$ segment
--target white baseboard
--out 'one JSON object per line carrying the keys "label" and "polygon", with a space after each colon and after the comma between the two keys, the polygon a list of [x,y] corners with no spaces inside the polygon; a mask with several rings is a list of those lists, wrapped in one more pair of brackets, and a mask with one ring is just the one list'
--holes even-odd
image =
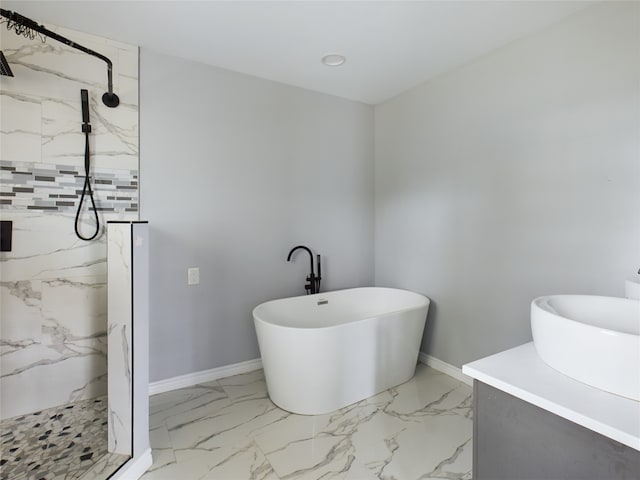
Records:
{"label": "white baseboard", "polygon": [[143,454],[136,458],[131,459],[113,475],[109,479],[116,480],[138,480],[151,466],[153,462],[151,448],[148,448]]}
{"label": "white baseboard", "polygon": [[419,361],[435,369],[471,386],[473,385],[473,379],[470,377],[462,373],[462,370],[452,365],[442,361],[423,352],[419,352]]}
{"label": "white baseboard", "polygon": [[262,363],[260,358],[234,364],[178,376],[150,383],[149,386],[149,395],[153,395],[208,382],[222,378],[239,374],[250,372],[262,368]]}
{"label": "white baseboard", "polygon": [[[183,375],[149,383],[149,395],[153,395],[212,381],[231,376],[250,372],[262,368],[262,363],[260,358],[252,360]],[[462,373],[461,369],[442,361],[423,352],[419,353],[419,361],[433,368],[469,385],[473,385],[473,379]]]}

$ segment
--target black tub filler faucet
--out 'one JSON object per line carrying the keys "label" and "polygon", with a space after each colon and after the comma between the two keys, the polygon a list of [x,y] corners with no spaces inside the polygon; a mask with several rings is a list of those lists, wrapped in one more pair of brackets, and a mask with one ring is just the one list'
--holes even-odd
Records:
{"label": "black tub filler faucet", "polygon": [[313,255],[310,249],[303,245],[299,245],[293,248],[292,248],[287,257],[287,261],[291,261],[292,254],[299,249],[303,249],[309,254],[310,260],[310,274],[306,277],[307,284],[305,284],[305,288],[308,294],[312,294],[319,293],[320,289],[321,277],[321,256],[317,254],[317,277],[314,272]]}

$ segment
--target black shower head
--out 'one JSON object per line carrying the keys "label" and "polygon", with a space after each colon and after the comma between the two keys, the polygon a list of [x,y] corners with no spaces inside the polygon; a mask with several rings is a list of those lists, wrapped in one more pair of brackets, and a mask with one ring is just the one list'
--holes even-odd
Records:
{"label": "black shower head", "polygon": [[[113,108],[119,105],[119,97],[113,92],[112,71],[112,63],[109,58],[84,46],[80,45],[65,37],[57,33],[50,30],[34,21],[15,12],[0,8],[0,24],[5,24],[8,30],[12,30],[17,34],[30,39],[40,38],[43,42],[48,37],[76,49],[100,59],[107,64],[107,76],[108,90],[102,97],[104,104],[109,107]],[[2,75],[13,75],[3,55],[1,59],[2,67]]]}
{"label": "black shower head", "polygon": [[13,77],[14,76],[8,63],[2,51],[0,51],[0,75]]}

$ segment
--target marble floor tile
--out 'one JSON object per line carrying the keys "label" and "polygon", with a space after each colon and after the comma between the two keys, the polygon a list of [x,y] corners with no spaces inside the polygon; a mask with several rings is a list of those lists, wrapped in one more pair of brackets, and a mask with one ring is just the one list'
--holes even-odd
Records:
{"label": "marble floor tile", "polygon": [[210,466],[210,471],[203,477],[203,480],[235,479],[258,480],[278,480],[273,468],[255,443],[251,442],[242,448],[232,450],[223,458],[216,463]]}
{"label": "marble floor tile", "polygon": [[415,376],[408,382],[332,413],[314,416],[296,415],[279,409],[268,398],[263,372],[256,371],[154,396],[150,398],[151,422],[150,433],[154,464],[143,480],[185,479],[264,480],[309,480],[324,479],[361,480],[386,479],[391,480],[444,478],[452,480],[467,480],[471,479],[472,388],[424,365],[418,365]]}
{"label": "marble floor tile", "polygon": [[93,465],[87,469],[82,469],[67,473],[67,474],[58,480],[103,480],[107,479],[132,457],[128,455],[113,453],[104,453]]}
{"label": "marble floor tile", "polygon": [[209,463],[205,455],[192,458],[190,461],[176,462],[159,467],[156,464],[156,456],[152,457],[154,462],[150,468],[141,478],[141,480],[195,480],[202,479],[210,470]]}
{"label": "marble floor tile", "polygon": [[149,420],[150,428],[154,428],[165,424],[165,422],[173,417],[182,417],[178,422],[201,418],[214,409],[216,405],[228,405],[230,401],[228,397],[221,387],[217,385],[203,384],[195,387],[185,388],[152,396],[150,399],[150,418]]}
{"label": "marble floor tile", "polygon": [[152,449],[152,454],[154,462],[150,470],[156,470],[165,466],[176,462],[175,455],[171,443],[168,431],[165,425],[161,425],[150,429],[149,433],[150,439],[150,445]]}
{"label": "marble floor tile", "polygon": [[326,478],[343,478],[351,468],[355,459],[354,450],[348,435],[331,436],[325,434],[308,439],[292,441],[287,447],[267,455],[267,459],[273,467],[277,475],[283,479],[302,479],[306,480]]}
{"label": "marble floor tile", "polygon": [[167,420],[167,425],[172,444],[177,458],[186,455],[191,456],[195,454],[230,446],[240,446],[249,438],[270,424],[275,423],[289,414],[277,408],[266,395],[262,397],[254,397],[234,401],[219,409],[215,410],[203,417],[196,420],[182,421],[180,415]]}
{"label": "marble floor tile", "polygon": [[378,478],[370,469],[363,465],[358,461],[355,458],[348,471],[344,473],[343,480],[377,480]]}
{"label": "marble floor tile", "polygon": [[209,394],[216,393],[223,397],[226,396],[221,386],[216,382],[208,382],[191,387],[183,388],[166,392],[151,396],[149,401],[150,411],[158,410],[163,406],[175,407]]}
{"label": "marble floor tile", "polygon": [[264,395],[267,391],[266,383],[263,370],[257,370],[249,373],[229,377],[218,380],[219,385],[221,386],[230,399],[244,398],[256,395]]}
{"label": "marble floor tile", "polygon": [[381,469],[376,472],[380,479],[401,479],[460,478],[471,470],[471,437],[472,433],[468,420],[457,415],[424,417],[422,424],[411,426],[394,437],[389,449],[390,454]]}

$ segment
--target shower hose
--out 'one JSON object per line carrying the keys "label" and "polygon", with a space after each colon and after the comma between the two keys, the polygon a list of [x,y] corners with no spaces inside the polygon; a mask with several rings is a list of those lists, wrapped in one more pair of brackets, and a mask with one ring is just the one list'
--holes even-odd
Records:
{"label": "shower hose", "polygon": [[[89,122],[89,114],[88,91],[82,88],[81,93],[83,122],[82,129],[85,135],[84,170],[84,183],[82,192],[75,219],[75,232],[78,238],[85,241],[90,241],[94,239],[98,236],[100,229],[100,224],[92,188],[90,182],[90,156],[89,135],[91,132],[91,126]],[[81,212],[83,203],[87,194],[91,202],[91,208],[93,212],[95,220],[95,230],[92,236],[86,237],[80,233],[79,228]]]}

